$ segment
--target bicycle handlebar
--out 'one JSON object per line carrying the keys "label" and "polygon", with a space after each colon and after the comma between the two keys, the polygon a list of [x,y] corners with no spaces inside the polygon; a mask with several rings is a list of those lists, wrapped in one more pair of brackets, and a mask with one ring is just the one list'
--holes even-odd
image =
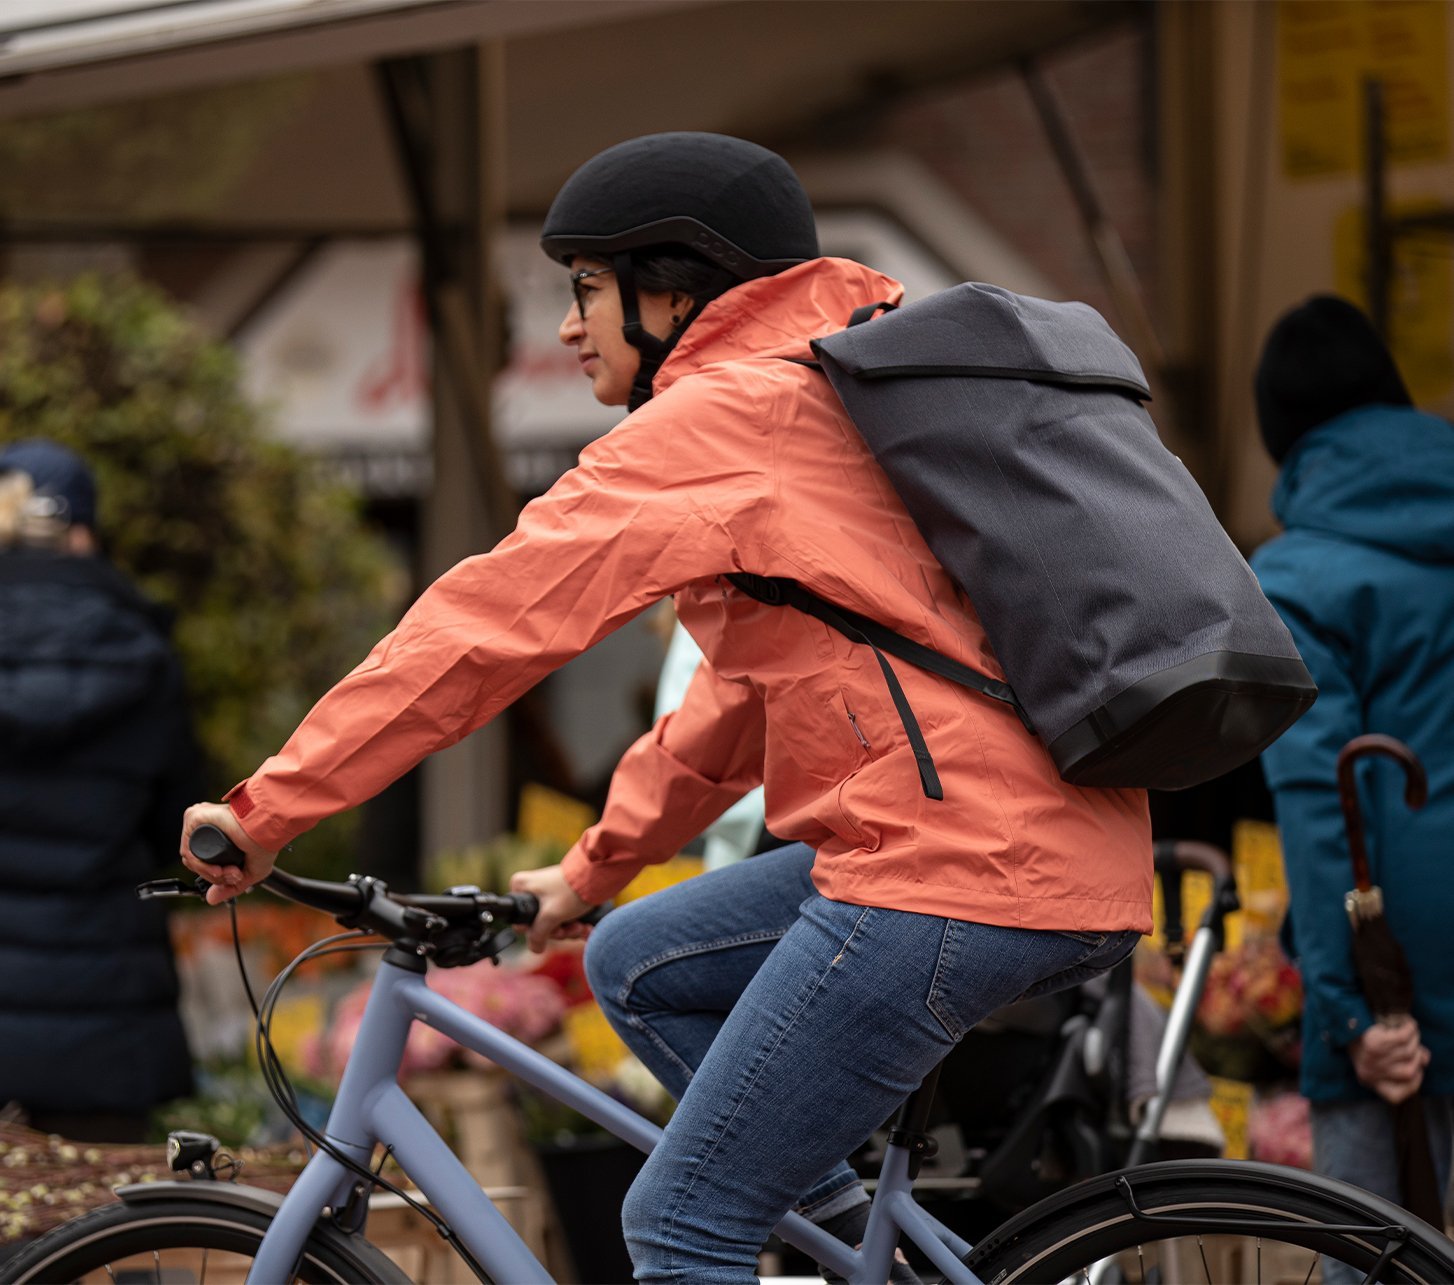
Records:
{"label": "bicycle handlebar", "polygon": [[[394,941],[406,940],[455,950],[464,949],[467,939],[478,941],[480,932],[504,925],[529,926],[540,910],[537,896],[526,892],[493,894],[472,887],[452,889],[442,894],[401,894],[392,892],[384,882],[368,876],[354,876],[342,883],[299,877],[275,867],[259,884],[275,894],[329,914],[346,927],[364,927]],[[206,824],[194,830],[188,842],[193,857],[218,867],[245,866],[245,855],[219,828]],[[578,922],[595,924],[609,907],[597,907]]]}

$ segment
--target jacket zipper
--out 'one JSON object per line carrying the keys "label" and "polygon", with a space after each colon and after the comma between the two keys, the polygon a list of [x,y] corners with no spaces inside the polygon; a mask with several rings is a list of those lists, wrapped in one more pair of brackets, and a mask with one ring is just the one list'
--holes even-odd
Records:
{"label": "jacket zipper", "polygon": [[868,740],[858,725],[857,715],[851,711],[847,711],[849,720],[855,734],[864,749],[871,751],[872,748]]}

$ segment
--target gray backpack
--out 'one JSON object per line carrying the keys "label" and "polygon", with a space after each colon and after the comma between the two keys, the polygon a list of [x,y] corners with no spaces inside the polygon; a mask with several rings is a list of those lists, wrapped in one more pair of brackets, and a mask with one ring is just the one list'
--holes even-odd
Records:
{"label": "gray backpack", "polygon": [[932,670],[1012,706],[1047,747],[1063,779],[1076,785],[1180,789],[1211,779],[1255,757],[1311,705],[1317,690],[1283,624],[1187,470],[1163,445],[1142,403],[1151,396],[1138,361],[1095,310],[1085,305],[1025,298],[986,284],[966,283],[876,318],[881,305],[855,313],[849,327],[812,345],[823,371],[942,565],[971,600],[1008,679],[1008,687],[820,598],[791,581],[735,575],[737,586],[761,600],[795,606],[875,648],[917,757],[926,795],[943,797],[931,756],[883,652]]}

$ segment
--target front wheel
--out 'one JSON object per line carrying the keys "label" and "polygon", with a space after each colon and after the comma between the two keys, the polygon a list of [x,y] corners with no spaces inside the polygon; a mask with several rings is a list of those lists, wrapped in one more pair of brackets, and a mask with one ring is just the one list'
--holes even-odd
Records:
{"label": "front wheel", "polygon": [[[243,1281],[271,1218],[267,1212],[206,1200],[180,1198],[109,1205],[76,1218],[47,1233],[0,1267],[0,1278],[11,1285],[51,1285],[56,1282],[160,1281],[172,1285],[209,1281]],[[318,1225],[308,1239],[293,1282],[350,1284],[361,1282],[408,1285],[408,1277],[374,1245],[326,1225]]]}
{"label": "front wheel", "polygon": [[1091,1179],[1041,1201],[982,1239],[966,1263],[985,1284],[1098,1280],[1228,1283],[1315,1279],[1319,1254],[1348,1264],[1363,1279],[1385,1282],[1454,1282],[1454,1241],[1392,1203],[1352,1186],[1300,1171],[1254,1162],[1212,1160],[1152,1164]]}

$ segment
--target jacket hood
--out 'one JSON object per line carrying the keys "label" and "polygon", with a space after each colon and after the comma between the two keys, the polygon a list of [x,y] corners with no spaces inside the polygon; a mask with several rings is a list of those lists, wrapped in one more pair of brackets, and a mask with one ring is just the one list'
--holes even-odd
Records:
{"label": "jacket hood", "polygon": [[819,257],[772,276],[746,281],[711,301],[692,322],[659,371],[653,385],[657,396],[678,378],[713,362],[741,357],[782,355],[813,359],[807,341],[844,329],[856,307],[880,301],[900,303],[904,288],[893,279],[850,260]]}
{"label": "jacket hood", "polygon": [[1273,511],[1285,528],[1311,530],[1384,547],[1424,561],[1454,558],[1454,425],[1440,418],[1405,407],[1373,405],[1342,415],[1302,437],[1287,458],[1272,497]]}
{"label": "jacket hood", "polygon": [[114,568],[100,559],[17,551],[0,555],[0,744],[10,748],[65,743],[108,718],[134,707],[156,689],[158,672],[169,663],[170,652],[159,610],[140,596]]}

